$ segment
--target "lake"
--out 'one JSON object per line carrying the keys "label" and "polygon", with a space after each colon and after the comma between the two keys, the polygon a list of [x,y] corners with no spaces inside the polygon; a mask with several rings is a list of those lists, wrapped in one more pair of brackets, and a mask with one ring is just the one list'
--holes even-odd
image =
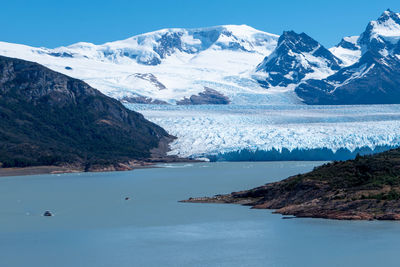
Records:
{"label": "lake", "polygon": [[[284,220],[281,215],[272,214],[270,210],[252,210],[247,207],[235,205],[178,203],[178,200],[248,189],[310,170],[323,162],[220,162],[216,163],[176,164],[162,164],[160,168],[142,169],[126,172],[88,173],[53,175],[42,175],[0,178],[0,266],[8,267],[21,266],[59,267],[102,266],[287,266],[398,266],[398,250],[400,246],[400,223],[377,221],[341,221],[318,219],[294,219]],[[50,218],[41,216],[47,209],[56,215]]]}

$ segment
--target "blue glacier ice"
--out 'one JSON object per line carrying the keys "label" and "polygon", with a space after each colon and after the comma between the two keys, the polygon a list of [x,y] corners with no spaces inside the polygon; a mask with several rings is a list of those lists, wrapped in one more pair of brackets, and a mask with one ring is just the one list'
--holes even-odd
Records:
{"label": "blue glacier ice", "polygon": [[199,158],[207,158],[213,161],[304,160],[342,160],[354,157],[357,153],[362,154],[368,154],[383,151],[400,145],[400,105],[375,105],[329,106],[285,105],[217,105],[185,106],[163,105],[137,105],[127,104],[128,107],[140,112],[148,119],[164,127],[169,133],[178,137],[171,145],[171,154],[184,157]]}

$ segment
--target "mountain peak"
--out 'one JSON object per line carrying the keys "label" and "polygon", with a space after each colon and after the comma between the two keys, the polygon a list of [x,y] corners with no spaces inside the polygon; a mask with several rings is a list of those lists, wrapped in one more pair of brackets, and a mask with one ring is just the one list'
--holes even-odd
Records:
{"label": "mountain peak", "polygon": [[294,36],[298,35],[295,31],[291,30],[287,30],[289,31],[283,31],[282,36]]}
{"label": "mountain peak", "polygon": [[256,72],[262,76],[261,78],[256,78],[262,86],[266,87],[277,86],[286,86],[299,83],[302,79],[308,79],[312,77],[325,77],[331,74],[340,68],[341,60],[335,57],[332,53],[311,37],[304,33],[299,34],[293,31],[286,31],[280,36],[277,46],[271,55],[265,58],[256,68]]}
{"label": "mountain peak", "polygon": [[284,31],[283,33],[278,40],[278,47],[283,45],[287,47],[287,49],[295,50],[299,50],[307,52],[309,52],[321,45],[319,43],[309,36],[303,32],[299,34],[293,31]]}
{"label": "mountain peak", "polygon": [[400,40],[400,14],[392,11],[389,9],[384,11],[380,17],[376,20],[369,22],[364,33],[360,36],[359,43],[361,47],[363,54],[369,50],[373,50],[377,52],[381,53],[381,55],[386,56],[390,54],[394,47]]}
{"label": "mountain peak", "polygon": [[369,22],[364,32],[359,36],[344,37],[337,46],[331,48],[330,51],[343,60],[346,66],[352,65],[359,60],[361,56],[369,51],[376,53],[380,53],[383,57],[392,54],[396,47],[396,45],[400,39],[400,13],[397,13],[389,9],[388,9],[382,13],[378,19]]}
{"label": "mountain peak", "polygon": [[378,21],[385,21],[391,18],[394,18],[395,19],[399,17],[399,14],[389,9],[385,10],[387,11],[384,11],[378,19]]}
{"label": "mountain peak", "polygon": [[400,13],[396,13],[390,10],[385,10],[382,14],[376,21],[371,21],[368,25],[364,34],[372,38],[379,36],[384,37],[400,36]]}
{"label": "mountain peak", "polygon": [[[95,45],[88,43],[79,43],[66,47],[57,48],[71,57],[76,54],[77,55],[84,53],[83,57],[94,58],[101,61],[109,60],[113,62],[128,62],[135,61],[140,64],[147,65],[157,65],[162,63],[164,59],[177,53],[196,54],[208,49],[221,50],[241,51],[245,52],[256,53],[263,55],[269,54],[274,48],[277,42],[279,36],[257,30],[247,25],[223,25],[219,26],[189,29],[181,28],[167,28],[143,34],[136,35],[126,39],[118,41],[110,42],[100,45]],[[62,52],[55,55],[64,55]]]}

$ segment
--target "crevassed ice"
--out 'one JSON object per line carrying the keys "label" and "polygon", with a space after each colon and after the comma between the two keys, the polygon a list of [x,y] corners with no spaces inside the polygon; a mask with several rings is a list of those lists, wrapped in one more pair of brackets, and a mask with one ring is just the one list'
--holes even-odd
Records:
{"label": "crevassed ice", "polygon": [[237,105],[219,106],[215,105],[197,106],[168,106],[128,105],[128,107],[142,113],[148,119],[165,128],[169,133],[179,138],[171,144],[171,154],[186,157],[199,157],[243,150],[261,150],[268,151],[274,149],[278,150],[309,149],[327,148],[333,151],[343,148],[353,151],[359,148],[366,147],[373,149],[379,146],[400,146],[400,105],[339,106],[270,105],[242,106]]}

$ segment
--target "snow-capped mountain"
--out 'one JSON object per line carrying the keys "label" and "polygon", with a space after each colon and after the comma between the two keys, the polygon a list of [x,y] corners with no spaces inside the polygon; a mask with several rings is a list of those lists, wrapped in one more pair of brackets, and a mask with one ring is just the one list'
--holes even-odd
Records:
{"label": "snow-capped mountain", "polygon": [[342,69],[335,74],[323,80],[309,80],[301,84],[295,89],[297,94],[308,104],[395,104],[400,102],[400,61],[396,58],[392,56],[384,57],[378,53],[367,51],[358,62],[348,67]]}
{"label": "snow-capped mountain", "polygon": [[360,36],[359,43],[364,54],[368,51],[374,51],[379,53],[383,56],[387,56],[392,53],[400,39],[400,13],[396,13],[390,10],[386,10],[376,21],[371,21],[368,25],[364,33]]}
{"label": "snow-capped mountain", "polygon": [[[376,151],[400,145],[400,134],[399,105],[314,107],[305,104],[335,104],[400,103],[400,15],[388,10],[377,20],[369,23],[364,33],[358,36],[346,37],[335,47],[328,49],[304,33],[299,34],[289,31],[280,36],[260,31],[244,25],[238,26],[232,25],[195,29],[166,29],[135,36],[124,40],[98,45],[83,43],[53,49],[32,47],[0,42],[0,55],[19,58],[40,63],[54,70],[84,81],[108,95],[126,102],[126,106],[142,113],[148,119],[160,125],[178,138],[172,145],[172,154],[191,157],[207,157],[216,159],[253,160],[257,157],[264,159],[288,159],[305,159],[303,151],[308,151],[310,159],[341,159],[360,153]],[[177,105],[137,105],[131,103],[170,104]],[[188,106],[200,104],[220,104],[216,105]]]}
{"label": "snow-capped mountain", "polygon": [[361,35],[343,38],[337,46],[327,49],[305,33],[298,34],[292,31],[286,31],[280,36],[260,31],[245,25],[230,25],[193,29],[166,29],[139,35],[123,40],[97,45],[83,42],[53,49],[31,47],[22,45],[0,42],[0,55],[19,58],[40,63],[54,70],[84,81],[108,95],[123,101],[133,103],[164,104],[282,104],[355,104],[378,103],[400,103],[397,91],[400,87],[398,82],[400,53],[400,14],[387,10],[375,21],[371,21]]}
{"label": "snow-capped mountain", "polygon": [[175,103],[186,98],[209,92],[204,88],[209,88],[228,98],[233,104],[256,95],[267,95],[264,89],[259,86],[257,82],[251,79],[249,74],[262,59],[274,50],[279,36],[263,32],[244,25],[227,25],[207,28],[191,29],[166,29],[132,37],[125,40],[96,45],[89,43],[80,43],[54,49],[37,48],[21,45],[0,42],[0,54],[37,62],[62,73],[81,79],[110,96],[127,101],[147,103]]}
{"label": "snow-capped mountain", "polygon": [[291,84],[296,84],[303,80],[314,78],[324,78],[334,73],[340,69],[341,60],[337,58],[328,50],[316,41],[304,33],[298,34],[293,31],[285,31],[279,38],[277,46],[273,52],[262,61],[257,67],[255,76],[263,86],[267,88],[276,86],[285,87]]}
{"label": "snow-capped mountain", "polygon": [[359,36],[344,37],[337,46],[331,48],[330,50],[334,55],[343,60],[346,66],[352,65],[358,61],[365,52],[370,51],[375,51],[380,53],[384,56],[386,56],[392,52],[400,39],[400,14],[387,9],[376,21],[371,21],[367,26],[365,31]]}
{"label": "snow-capped mountain", "polygon": [[214,50],[221,50],[240,51],[264,54],[265,52],[274,48],[277,37],[274,35],[261,32],[247,26],[226,25],[207,28],[193,29],[165,29],[136,36],[121,41],[111,42],[98,46],[88,43],[78,43],[67,47],[63,47],[48,51],[47,53],[53,56],[64,57],[85,57],[91,59],[121,63],[128,62],[132,60],[140,64],[147,65],[160,65],[162,61],[175,54],[181,53],[194,55],[209,49]]}
{"label": "snow-capped mountain", "polygon": [[352,64],[341,69],[334,74],[322,80],[313,79],[305,81],[298,86],[295,90],[298,96],[302,98],[307,104],[379,104],[400,103],[400,14],[387,10],[375,21],[371,21],[368,25],[364,33],[361,34],[359,38],[344,39],[337,47],[331,50],[335,54],[351,64],[348,55],[354,53],[353,55],[360,54],[360,58]]}

